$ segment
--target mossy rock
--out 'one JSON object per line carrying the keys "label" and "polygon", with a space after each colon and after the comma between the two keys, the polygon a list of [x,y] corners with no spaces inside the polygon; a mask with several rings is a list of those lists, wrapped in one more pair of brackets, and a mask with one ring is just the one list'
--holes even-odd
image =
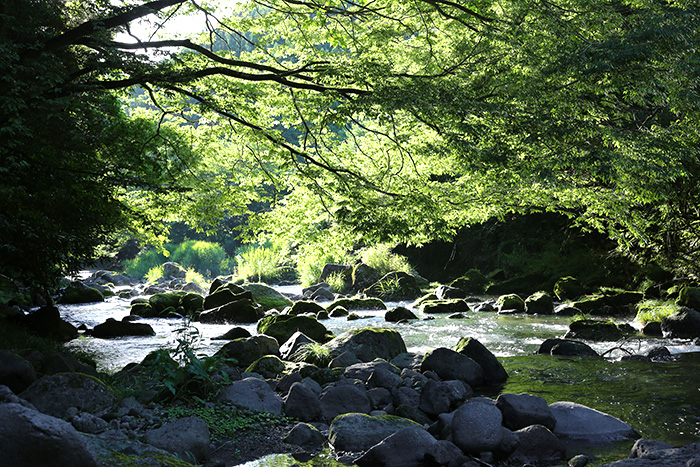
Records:
{"label": "mossy rock", "polygon": [[382,276],[379,271],[363,263],[359,263],[354,266],[351,274],[352,284],[352,289],[355,291],[361,291],[378,281]]}
{"label": "mossy rock", "polygon": [[404,320],[410,320],[417,319],[417,316],[410,310],[404,307],[397,307],[390,310],[385,313],[385,321],[390,322],[396,322]]}
{"label": "mossy rock", "polygon": [[131,308],[130,310],[130,314],[146,318],[157,317],[157,316],[150,303],[146,302],[135,302],[137,303],[132,302]]}
{"label": "mossy rock", "polygon": [[329,311],[328,313],[329,317],[333,317],[335,318],[340,317],[344,317],[349,315],[349,311],[344,307],[342,306],[338,306]]}
{"label": "mossy rock", "polygon": [[499,311],[506,310],[516,310],[519,312],[525,312],[525,302],[519,295],[515,294],[500,295],[496,302],[496,306]]}
{"label": "mossy rock", "polygon": [[418,423],[405,418],[389,415],[378,415],[372,416],[359,413],[350,413],[336,416],[330,425],[329,434],[329,441],[334,448],[339,451],[349,451],[358,452],[367,450],[389,436],[406,427],[422,427]]}
{"label": "mossy rock", "polygon": [[676,303],[680,306],[686,307],[700,311],[700,287],[685,286],[680,289]]}
{"label": "mossy rock", "polygon": [[484,381],[496,383],[502,383],[507,380],[508,374],[502,365],[494,355],[480,342],[476,338],[467,337],[460,340],[453,350],[470,358],[476,362],[482,367],[484,374]]}
{"label": "mossy rock", "polygon": [[245,370],[248,372],[252,372],[257,373],[268,379],[273,378],[281,374],[285,371],[286,367],[285,363],[278,357],[274,355],[265,355],[254,362]]}
{"label": "mossy rock", "polygon": [[352,352],[360,361],[367,362],[380,358],[388,361],[401,354],[407,352],[405,343],[399,332],[392,329],[386,328],[367,327],[347,331],[326,344],[325,345],[330,351],[333,356],[336,357],[347,351]]}
{"label": "mossy rock", "polygon": [[247,283],[242,286],[245,290],[252,292],[253,300],[262,307],[264,311],[275,309],[281,310],[293,304],[293,302],[282,294],[271,287],[260,283]]}
{"label": "mossy rock", "polygon": [[419,308],[421,304],[422,304],[428,301],[434,301],[438,300],[438,298],[436,294],[432,292],[427,294],[426,294],[414,301],[411,305],[414,308]]}
{"label": "mossy rock", "polygon": [[155,315],[161,317],[166,317],[169,315],[164,311],[171,306],[174,310],[180,306],[183,293],[173,292],[166,292],[152,295],[149,299],[149,303],[151,306]]}
{"label": "mossy rock", "polygon": [[223,346],[215,355],[235,359],[240,367],[246,368],[260,358],[267,355],[272,355],[279,356],[279,343],[272,337],[265,335],[258,335],[250,337],[232,340]]}
{"label": "mossy rock", "polygon": [[429,314],[447,314],[469,312],[470,310],[468,303],[463,299],[447,299],[443,300],[437,300],[425,301],[420,305],[419,309],[422,313]]}
{"label": "mossy rock", "polygon": [[327,330],[325,326],[312,317],[305,316],[285,315],[274,315],[263,318],[259,321],[257,327],[258,332],[275,338],[280,345],[286,342],[295,332],[299,331],[317,342],[326,342],[332,337],[332,333]]}
{"label": "mossy rock", "polygon": [[452,287],[458,288],[470,294],[483,294],[490,281],[482,272],[476,269],[471,269],[467,271],[460,277],[456,279],[449,284]]}
{"label": "mossy rock", "polygon": [[204,299],[201,295],[196,293],[191,292],[184,295],[181,299],[181,306],[185,309],[186,314],[191,315],[196,315],[200,313],[203,309],[203,305]]}
{"label": "mossy rock", "polygon": [[411,300],[415,299],[421,295],[421,290],[417,283],[416,279],[411,275],[405,272],[398,271],[387,274],[363,291],[366,295],[392,301],[407,300]]}
{"label": "mossy rock", "polygon": [[554,306],[552,297],[546,292],[541,291],[531,295],[525,299],[525,311],[529,314],[554,314]]}
{"label": "mossy rock", "polygon": [[539,290],[551,290],[553,286],[553,280],[539,273],[534,273],[516,276],[496,282],[490,284],[484,293],[491,295],[500,295],[512,293],[529,295]]}
{"label": "mossy rock", "polygon": [[342,307],[349,311],[358,310],[386,310],[387,308],[384,302],[378,298],[344,298],[333,301],[326,309],[330,313],[337,307]]}
{"label": "mossy rock", "polygon": [[225,286],[220,288],[213,293],[204,298],[202,306],[203,310],[209,310],[221,307],[230,303],[244,299],[253,300],[253,292],[247,291],[236,292]]}
{"label": "mossy rock", "polygon": [[584,295],[584,289],[580,282],[577,278],[570,276],[566,276],[557,280],[552,290],[559,300],[572,300]]}
{"label": "mossy rock", "polygon": [[85,303],[104,302],[104,295],[98,290],[88,286],[78,281],[72,281],[67,287],[62,290],[59,302],[63,304],[76,304]]}
{"label": "mossy rock", "polygon": [[308,313],[315,314],[319,313],[321,311],[325,311],[325,308],[317,303],[312,301],[299,300],[294,303],[288,312],[288,314],[293,315],[299,315]]}
{"label": "mossy rock", "polygon": [[580,339],[596,341],[617,341],[627,336],[634,334],[634,329],[626,325],[612,323],[608,321],[583,319],[575,321],[570,324],[569,329],[565,336],[565,339]]}

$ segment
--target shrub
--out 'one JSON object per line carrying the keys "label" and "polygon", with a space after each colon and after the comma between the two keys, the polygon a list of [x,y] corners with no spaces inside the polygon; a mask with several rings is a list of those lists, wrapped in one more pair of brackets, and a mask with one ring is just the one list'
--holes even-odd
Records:
{"label": "shrub", "polygon": [[362,252],[361,259],[363,263],[379,271],[383,275],[396,271],[400,271],[409,273],[413,268],[405,257],[391,252],[391,246],[388,244],[379,244],[371,247],[369,247]]}
{"label": "shrub", "polygon": [[155,266],[148,270],[144,277],[148,282],[152,283],[156,282],[163,277],[164,273],[164,268],[163,263],[159,265]]}
{"label": "shrub", "polygon": [[238,249],[235,259],[237,264],[235,274],[239,278],[259,282],[268,282],[278,277],[281,273],[281,256],[279,251],[273,247],[261,245],[247,245]]}
{"label": "shrub", "polygon": [[322,271],[324,266],[329,263],[342,264],[352,264],[355,260],[350,251],[351,246],[347,240],[341,237],[334,238],[326,237],[323,243],[313,243],[301,245],[298,250],[295,256],[296,268],[302,285],[307,286],[318,283]]}
{"label": "shrub", "polygon": [[651,322],[659,322],[663,319],[673,314],[681,308],[680,306],[673,301],[651,300],[644,300],[636,305],[637,313],[635,320],[643,324]]}
{"label": "shrub", "polygon": [[124,271],[127,275],[138,278],[144,278],[151,269],[160,265],[167,261],[165,254],[155,249],[141,251],[141,253],[133,259],[124,261]]}
{"label": "shrub", "polygon": [[225,251],[219,244],[210,242],[189,240],[182,243],[173,248],[170,256],[170,260],[178,263],[186,268],[191,268],[209,277],[215,277],[228,272],[221,268],[228,265],[227,256]]}
{"label": "shrub", "polygon": [[343,294],[348,292],[350,288],[350,284],[345,280],[345,274],[340,272],[336,272],[329,275],[324,281],[331,286],[332,290],[338,293]]}

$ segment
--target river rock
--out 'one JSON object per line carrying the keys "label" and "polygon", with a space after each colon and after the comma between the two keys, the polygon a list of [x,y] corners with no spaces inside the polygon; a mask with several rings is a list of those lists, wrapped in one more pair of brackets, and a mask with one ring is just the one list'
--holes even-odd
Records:
{"label": "river rock", "polygon": [[377,444],[372,447],[356,461],[357,466],[380,467],[396,466],[409,467],[420,467],[426,464],[424,461],[427,453],[437,440],[424,429],[419,427],[406,427],[392,434]]}
{"label": "river rock", "polygon": [[[221,306],[211,309],[207,309],[199,315],[198,320],[203,323],[222,323],[226,324],[235,323],[256,323],[262,316],[262,311],[254,307],[253,302],[250,298],[240,298],[229,302]],[[238,296],[249,295],[247,292]],[[216,294],[226,291],[228,289],[224,289]]]}
{"label": "river rock", "polygon": [[390,390],[402,384],[404,382],[398,374],[398,368],[393,369],[389,369],[382,367],[377,367],[371,374],[367,380],[367,386],[369,389],[378,387]]}
{"label": "river rock", "polygon": [[417,319],[417,316],[410,310],[404,307],[399,306],[390,310],[386,312],[384,317],[386,322],[398,322],[404,320],[410,320]]}
{"label": "river rock", "polygon": [[240,327],[233,327],[226,332],[222,335],[212,338],[212,340],[233,340],[235,339],[251,337],[251,333],[247,329]]}
{"label": "river rock", "polygon": [[208,453],[211,440],[210,431],[205,421],[200,418],[194,416],[179,419],[174,421],[165,423],[162,427],[146,432],[145,437],[147,443],[170,452],[177,453],[180,458],[196,461],[202,460]]}
{"label": "river rock", "polygon": [[20,466],[44,467],[53,466],[90,467],[98,467],[97,461],[88,448],[85,438],[79,434],[71,424],[59,419],[36,411],[15,403],[0,404],[0,443],[2,454],[0,465],[9,467]]}
{"label": "river rock", "polygon": [[461,449],[451,442],[446,440],[437,440],[437,442],[431,445],[426,453],[425,460],[427,465],[452,466],[464,466],[468,459],[464,454]]}
{"label": "river rock", "polygon": [[316,315],[319,311],[323,311],[326,309],[324,307],[312,301],[300,300],[295,302],[287,312],[287,314],[293,315],[310,314]]}
{"label": "river rock", "polygon": [[359,413],[368,414],[371,410],[371,405],[363,384],[360,388],[360,386],[348,383],[329,385],[322,393],[319,400],[323,419],[330,421],[339,415],[349,413]]}
{"label": "river rock", "polygon": [[383,275],[377,270],[363,263],[357,263],[353,268],[351,275],[352,283],[352,291],[362,291],[378,281]]}
{"label": "river rock", "polygon": [[70,422],[76,430],[83,433],[98,434],[105,432],[109,427],[109,423],[101,418],[86,412],[82,412],[75,415]]}
{"label": "river rock", "polygon": [[361,362],[370,362],[375,359],[380,358],[388,361],[397,356],[407,351],[406,346],[399,332],[392,329],[382,328],[361,328],[348,331],[335,338],[326,344],[332,355],[337,356],[347,351],[352,352]]}
{"label": "river rock", "polygon": [[502,413],[495,405],[483,402],[477,399],[472,399],[461,406],[454,412],[451,425],[452,441],[467,454],[478,454],[485,451],[494,451],[498,449],[503,439],[502,422]]}
{"label": "river rock", "polygon": [[606,321],[590,319],[585,319],[572,322],[569,326],[569,330],[564,337],[570,339],[581,339],[597,341],[616,341],[621,339],[628,333],[626,328],[616,324]]}
{"label": "river rock", "polygon": [[550,430],[541,425],[532,425],[514,432],[519,440],[518,446],[508,459],[511,463],[515,461],[519,464],[546,465],[561,465],[562,461],[566,461],[566,447]]}
{"label": "river rock", "polygon": [[537,353],[542,354],[547,354],[565,356],[591,356],[600,357],[591,347],[584,343],[577,341],[565,339],[555,339],[546,339],[540,346]]}
{"label": "river rock", "polygon": [[370,297],[376,297],[390,301],[411,300],[415,299],[421,295],[421,290],[413,276],[403,271],[394,271],[385,275],[368,287],[364,289],[363,293]]}
{"label": "river rock", "polygon": [[292,301],[288,298],[273,288],[265,284],[257,283],[245,283],[242,287],[246,290],[251,292],[255,302],[261,306],[264,311],[275,309],[282,310],[288,306],[292,306]]}
{"label": "river rock", "polygon": [[104,302],[104,295],[99,290],[88,286],[79,281],[72,281],[68,286],[61,290],[61,295],[58,303],[67,304],[78,304],[83,303]]}
{"label": "river rock", "polygon": [[246,368],[255,361],[265,355],[271,355],[280,356],[278,341],[271,337],[263,335],[258,335],[247,338],[235,339],[223,346],[215,355],[235,359],[239,366]]}
{"label": "river rock", "polygon": [[254,410],[263,411],[273,413],[278,415],[282,413],[283,399],[275,393],[271,388],[263,379],[249,377],[239,381],[235,381],[230,385],[223,388],[217,397],[220,400],[227,401],[240,408]]}
{"label": "river rock", "polygon": [[319,399],[319,395],[306,385],[300,382],[295,382],[291,387],[285,399],[283,408],[286,415],[304,422],[308,422],[316,420],[321,416],[321,405]]}
{"label": "river rock", "polygon": [[496,406],[503,414],[503,425],[512,430],[518,430],[533,425],[542,425],[552,431],[556,424],[556,420],[552,412],[544,398],[537,396],[523,393],[518,395],[514,394],[506,393],[498,396],[496,402]]}
{"label": "river rock", "polygon": [[454,387],[444,382],[440,381],[428,380],[421,390],[420,396],[419,409],[429,415],[437,416],[438,414],[449,412],[453,401],[452,391]]}
{"label": "river rock", "polygon": [[483,370],[479,364],[467,356],[450,349],[444,348],[438,348],[426,354],[421,366],[421,372],[434,371],[442,380],[452,380],[456,379],[464,382],[471,386],[479,386],[483,381]]}
{"label": "river rock", "polygon": [[134,323],[126,321],[117,321],[113,318],[109,318],[103,323],[98,325],[92,330],[91,335],[98,338],[109,338],[127,336],[154,336],[155,332],[149,324],[143,323]]}
{"label": "river rock", "polygon": [[454,350],[470,358],[480,365],[483,371],[485,381],[492,383],[502,383],[507,380],[508,374],[502,365],[494,355],[482,344],[475,338],[468,337],[460,339]]}
{"label": "river rock", "polygon": [[40,352],[36,350],[22,351],[21,356],[29,362],[36,371],[38,375],[46,376],[58,373],[64,373],[75,372],[97,377],[98,375],[95,367],[82,362],[72,354],[66,351],[48,351]]}
{"label": "river rock", "polygon": [[559,300],[572,300],[577,298],[584,294],[584,290],[579,280],[571,276],[566,276],[557,280],[554,286],[553,291]]}
{"label": "river rock", "polygon": [[327,310],[330,314],[330,316],[337,316],[332,312],[337,308],[341,307],[350,311],[361,310],[386,310],[387,308],[384,302],[377,298],[341,298],[336,300],[329,305],[328,304]]}
{"label": "river rock", "polygon": [[556,402],[549,406],[556,420],[555,426],[553,431],[556,436],[563,438],[585,440],[593,442],[610,442],[628,439],[635,439],[640,436],[627,424],[612,416],[573,402]]}
{"label": "river rock", "polygon": [[116,397],[111,390],[96,378],[77,373],[61,373],[40,378],[31,384],[20,396],[35,406],[40,412],[57,417],[65,417],[69,409],[74,407],[83,412],[95,413],[113,406],[116,402]]}
{"label": "river rock", "polygon": [[295,445],[311,449],[321,449],[326,440],[325,436],[315,427],[307,423],[297,423],[284,438],[283,441],[289,444]]}
{"label": "river rock", "polygon": [[301,332],[310,338],[317,342],[327,342],[332,335],[322,323],[318,322],[315,318],[307,316],[281,315],[272,315],[264,318],[259,321],[257,325],[257,329],[259,333],[273,337],[281,344],[285,343],[296,332]]}
{"label": "river rock", "polygon": [[418,406],[420,402],[420,393],[416,390],[412,388],[404,386],[400,386],[395,388],[391,391],[393,404],[396,407],[403,405],[414,406]]}
{"label": "river rock", "polygon": [[304,347],[310,344],[314,344],[315,341],[307,336],[303,333],[297,330],[280,348],[280,355],[282,359],[287,360],[292,360],[294,355],[300,350]]}
{"label": "river rock", "polygon": [[603,465],[603,467],[654,467],[658,466],[669,467],[697,467],[700,463],[700,443],[695,443],[680,447],[675,447],[663,442],[645,439],[641,439],[636,442],[631,451],[630,458]]}
{"label": "river rock", "polygon": [[4,350],[0,350],[0,385],[4,385],[10,388],[14,393],[18,394],[25,390],[32,383],[38,378],[33,367],[28,361],[16,354]]}
{"label": "river rock", "polygon": [[329,431],[329,442],[336,451],[362,452],[367,450],[403,428],[410,427],[417,427],[423,429],[414,422],[404,418],[389,415],[379,416],[372,416],[359,413],[348,413],[336,417],[331,423]]}
{"label": "river rock", "polygon": [[700,337],[700,312],[689,308],[683,307],[670,316],[663,319],[661,323],[661,328],[664,336],[668,338],[691,338]]}
{"label": "river rock", "polygon": [[554,311],[554,306],[552,297],[545,292],[541,291],[531,295],[525,299],[525,312],[528,314],[552,314]]}
{"label": "river rock", "polygon": [[31,312],[20,321],[30,329],[31,333],[65,342],[78,337],[78,331],[76,327],[61,318],[58,308],[54,306],[45,306]]}
{"label": "river rock", "polygon": [[508,294],[499,296],[496,302],[496,307],[499,312],[507,310],[514,310],[517,312],[525,312],[525,302],[521,297],[516,294]]}
{"label": "river rock", "polygon": [[286,367],[285,363],[278,357],[274,355],[265,355],[254,362],[244,371],[251,373],[256,373],[268,379],[272,379],[277,377],[285,371]]}
{"label": "river rock", "polygon": [[361,362],[350,365],[345,368],[344,376],[349,379],[358,379],[366,383],[367,383],[372,375],[376,370],[381,369],[388,371],[398,376],[399,370],[390,363],[382,359],[377,359],[370,362]]}
{"label": "river rock", "polygon": [[425,314],[448,314],[469,312],[470,310],[468,303],[462,299],[447,299],[445,300],[430,300],[422,302],[419,307],[420,311]]}
{"label": "river rock", "polygon": [[349,265],[345,265],[330,263],[324,264],[324,266],[318,279],[322,282],[326,281],[330,276],[335,275],[342,275],[346,282],[352,282],[352,274],[353,266]]}
{"label": "river rock", "polygon": [[150,306],[153,314],[149,316],[140,315],[146,317],[168,317],[171,313],[176,311],[180,307],[183,294],[176,292],[166,292],[162,293],[158,293],[153,295],[148,299],[148,303]]}
{"label": "river rock", "polygon": [[362,363],[353,352],[349,351],[345,351],[334,358],[329,362],[328,367],[333,369],[340,368],[345,368],[358,363]]}
{"label": "river rock", "polygon": [[463,299],[468,297],[468,294],[463,290],[459,288],[445,285],[440,285],[435,289],[434,293],[438,300],[453,299]]}

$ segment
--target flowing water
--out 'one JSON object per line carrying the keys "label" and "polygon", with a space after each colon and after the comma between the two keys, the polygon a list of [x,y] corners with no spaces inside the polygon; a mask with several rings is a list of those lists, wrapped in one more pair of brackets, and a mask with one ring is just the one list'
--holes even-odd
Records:
{"label": "flowing water", "polygon": [[[500,315],[493,313],[468,313],[466,319],[451,319],[438,315],[433,319],[423,319],[407,324],[385,323],[382,311],[356,311],[363,319],[348,322],[345,318],[333,318],[322,322],[335,335],[360,326],[381,326],[394,328],[401,333],[409,351],[423,353],[438,347],[452,347],[463,337],[474,337],[492,351],[508,370],[510,378],[501,391],[516,393],[525,392],[542,396],[549,402],[569,400],[609,413],[627,422],[643,436],[670,442],[677,445],[700,441],[700,347],[683,340],[632,338],[622,343],[588,342],[600,354],[619,346],[633,353],[644,353],[653,346],[664,345],[674,354],[683,354],[673,363],[657,363],[534,355],[543,339],[564,336],[571,318],[554,316]],[[100,370],[114,372],[131,362],[140,362],[152,349],[173,347],[182,323],[181,319],[143,319],[157,332],[155,337],[128,337],[113,339],[82,337],[69,343],[70,347],[87,351],[95,356]],[[109,318],[120,319],[129,314],[129,301],[113,297],[102,303],[62,306],[61,311],[63,318],[75,324],[85,324],[91,328]],[[227,342],[211,339],[222,334],[233,326],[194,323],[201,335],[200,350],[210,356]],[[276,456],[257,461],[249,466],[287,466],[297,462],[289,456]],[[307,465],[336,465],[321,455]],[[628,445],[606,448],[607,452],[629,453]],[[621,357],[626,351],[618,349],[610,353],[611,357]],[[252,333],[256,334],[255,325],[242,325]],[[408,303],[386,303],[389,308]],[[486,395],[497,396],[497,392]]]}

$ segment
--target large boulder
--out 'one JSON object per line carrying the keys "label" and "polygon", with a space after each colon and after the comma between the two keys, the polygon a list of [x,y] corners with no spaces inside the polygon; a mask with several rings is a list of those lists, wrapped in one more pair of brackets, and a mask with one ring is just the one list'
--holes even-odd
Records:
{"label": "large boulder", "polygon": [[639,434],[627,424],[612,416],[573,402],[556,402],[549,406],[556,420],[555,426],[553,431],[555,435],[561,438],[584,440],[595,442],[609,442],[639,438]]}
{"label": "large boulder", "polygon": [[459,288],[451,286],[444,285],[440,285],[435,289],[434,293],[439,300],[454,299],[463,299],[468,297],[468,294],[463,290]]}
{"label": "large boulder", "polygon": [[556,420],[552,412],[544,398],[537,396],[523,393],[518,395],[509,393],[498,395],[496,402],[496,406],[503,413],[503,425],[512,430],[518,430],[533,425],[542,425],[552,431],[556,424]]}
{"label": "large boulder", "polygon": [[391,435],[406,427],[417,427],[423,429],[419,425],[412,421],[404,418],[392,416],[373,416],[357,413],[348,413],[337,417],[332,421],[329,431],[329,442],[336,451],[362,452],[379,443]]}
{"label": "large boulder", "polygon": [[275,378],[280,375],[285,371],[286,367],[285,363],[278,357],[274,355],[267,355],[260,358],[247,367],[246,372],[256,373],[266,378]]}
{"label": "large boulder", "polygon": [[291,315],[312,314],[314,315],[321,311],[325,311],[324,307],[313,301],[299,300],[294,303],[291,307],[287,313]]}
{"label": "large boulder", "polygon": [[265,380],[257,378],[250,377],[239,381],[235,381],[230,385],[223,388],[217,397],[220,400],[228,402],[239,408],[268,412],[280,415],[282,413],[283,399],[275,393]]}
{"label": "large boulder", "polygon": [[424,429],[420,427],[413,426],[404,428],[389,436],[379,443],[370,448],[366,453],[356,460],[357,466],[378,467],[400,466],[403,467],[421,467],[425,465],[425,459],[432,446],[437,443],[436,439]]}
{"label": "large boulder", "polygon": [[234,339],[223,346],[215,355],[222,356],[236,360],[238,365],[245,368],[260,358],[266,355],[272,355],[279,356],[279,344],[274,338],[263,335],[258,335],[247,338]]}
{"label": "large boulder", "polygon": [[422,293],[414,277],[406,272],[396,271],[398,272],[391,272],[382,277],[376,282],[363,291],[367,296],[380,298],[383,300],[393,301],[406,300],[413,300],[420,296]]}
{"label": "large boulder", "polygon": [[295,382],[292,385],[284,401],[284,413],[288,416],[304,422],[308,422],[316,420],[321,416],[321,405],[319,399],[319,395],[306,385],[300,382]]}
{"label": "large boulder", "polygon": [[283,440],[286,443],[303,447],[314,450],[321,449],[325,442],[326,438],[317,428],[310,424],[306,423],[297,423],[290,431]]}
{"label": "large boulder", "polygon": [[74,304],[98,302],[104,301],[104,296],[99,290],[88,286],[79,281],[72,281],[68,286],[61,290],[61,295],[59,299],[59,303],[66,304]]}
{"label": "large boulder", "polygon": [[384,302],[378,298],[360,298],[357,297],[353,298],[341,298],[336,300],[326,307],[328,313],[332,313],[335,308],[343,308],[347,311],[360,310],[386,310],[387,308]]}
{"label": "large boulder", "polygon": [[285,342],[280,347],[280,355],[283,360],[294,360],[294,358],[300,350],[307,346],[315,343],[315,341],[299,331],[297,331]]}
{"label": "large boulder", "polygon": [[353,353],[360,361],[369,362],[378,358],[383,359],[388,361],[397,356],[407,351],[405,343],[399,333],[393,329],[383,328],[361,328],[348,331],[335,338],[326,344],[332,355],[338,356],[347,351]]}
{"label": "large boulder", "polygon": [[464,275],[454,280],[450,285],[451,287],[460,289],[471,294],[483,294],[489,282],[489,279],[477,269],[470,269],[464,273]]}
{"label": "large boulder", "polygon": [[203,310],[210,310],[218,308],[229,303],[245,299],[253,301],[253,296],[251,292],[237,289],[232,290],[232,288],[225,286],[220,286],[219,288],[203,299]]}
{"label": "large boulder", "polygon": [[0,385],[4,385],[10,388],[15,394],[19,394],[26,389],[32,383],[38,378],[34,368],[28,361],[16,354],[4,350],[0,350]]}
{"label": "large boulder", "polygon": [[417,319],[417,316],[410,310],[404,307],[400,306],[389,310],[386,312],[384,318],[386,322],[397,322],[405,320],[410,320]]}
{"label": "large boulder", "polygon": [[616,341],[621,339],[636,332],[632,327],[626,324],[617,324],[606,321],[591,319],[574,320],[569,326],[569,330],[564,337],[570,339],[580,339],[598,341]]}
{"label": "large boulder", "polygon": [[442,380],[459,380],[464,382],[471,386],[479,386],[483,381],[483,370],[479,364],[467,356],[450,349],[444,348],[437,348],[426,354],[421,364],[421,372],[430,371],[434,371]]}
{"label": "large boulder", "polygon": [[181,300],[184,294],[177,292],[165,292],[161,293],[157,293],[151,296],[148,300],[150,306],[153,314],[152,317],[167,317],[172,313],[177,312],[181,304]]}
{"label": "large boulder", "polygon": [[518,312],[525,312],[525,301],[521,297],[516,294],[507,294],[499,296],[496,302],[496,307],[500,313],[500,311],[510,310],[514,310]]}
{"label": "large boulder", "polygon": [[581,342],[567,339],[546,339],[540,346],[537,353],[542,354],[547,354],[563,356],[586,356],[599,357],[598,353],[586,344]]}
{"label": "large boulder", "polygon": [[691,338],[700,337],[700,312],[689,308],[683,307],[670,316],[663,319],[661,323],[661,328],[664,336],[670,338]]}
{"label": "large boulder", "polygon": [[201,460],[207,455],[211,440],[210,431],[206,422],[200,418],[194,416],[179,419],[174,421],[168,422],[159,428],[148,431],[145,435],[146,442],[149,444],[164,450],[175,453],[181,458],[193,462]]}
{"label": "large boulder", "polygon": [[216,308],[206,310],[198,316],[198,320],[203,323],[231,324],[232,323],[256,323],[262,316],[262,311],[254,307],[253,302],[250,298],[239,298],[241,299],[231,301],[223,305]]}
{"label": "large boulder", "polygon": [[474,393],[468,391],[462,382],[456,380],[450,381],[437,381],[430,379],[423,385],[420,394],[419,410],[429,415],[434,416],[449,412],[455,406]]}
{"label": "large boulder", "polygon": [[421,302],[419,306],[420,311],[425,314],[448,314],[468,312],[470,311],[468,303],[462,299],[446,299],[444,300],[429,300]]}
{"label": "large boulder", "polygon": [[584,289],[579,280],[571,276],[567,276],[559,279],[556,282],[553,289],[554,293],[559,300],[574,300],[584,294]]}
{"label": "large boulder", "polygon": [[541,425],[531,425],[516,431],[515,434],[519,439],[519,443],[517,448],[508,459],[511,463],[517,462],[520,465],[561,465],[566,459],[566,447],[549,429]]}
{"label": "large boulder", "polygon": [[460,339],[454,350],[470,358],[480,365],[483,371],[484,381],[492,383],[502,383],[507,380],[508,375],[505,369],[495,356],[481,343],[477,339],[470,337]]}
{"label": "large boulder", "polygon": [[86,467],[98,467],[98,462],[88,448],[85,438],[79,434],[71,424],[59,419],[36,411],[15,403],[0,404],[0,443],[2,454],[0,458],[0,465],[9,467],[20,466],[42,467],[57,466]]}
{"label": "large boulder", "polygon": [[328,386],[321,395],[319,400],[323,419],[330,421],[339,415],[350,413],[369,413],[371,409],[371,405],[363,384],[362,386],[346,383],[341,383]]}
{"label": "large boulder", "polygon": [[74,407],[84,412],[95,413],[113,406],[117,399],[114,393],[109,388],[96,378],[78,373],[61,373],[40,378],[31,384],[20,396],[35,406],[40,412],[57,417],[64,417],[67,413],[69,408]]}
{"label": "large boulder", "polygon": [[58,308],[54,306],[46,306],[35,310],[28,314],[21,322],[33,333],[45,337],[62,341],[68,341],[78,337],[78,331],[76,327],[61,318]]}
{"label": "large boulder", "polygon": [[363,263],[357,263],[353,268],[351,274],[352,286],[352,290],[357,291],[362,291],[378,281],[382,276],[379,271]]}
{"label": "large boulder", "polygon": [[531,295],[525,299],[525,311],[529,314],[553,314],[554,310],[553,299],[548,293],[541,291]]}
{"label": "large boulder", "polygon": [[95,326],[91,333],[92,337],[103,338],[109,338],[127,336],[154,336],[155,332],[149,324],[143,323],[136,323],[125,321],[118,321],[112,318],[108,318],[104,323]]}
{"label": "large boulder", "polygon": [[292,305],[292,301],[288,298],[273,288],[264,284],[258,283],[245,283],[242,287],[246,290],[251,292],[255,302],[261,306],[264,311],[275,309],[281,310]]}
{"label": "large boulder", "polygon": [[306,316],[284,315],[271,315],[260,320],[257,325],[257,332],[270,336],[276,339],[280,345],[284,343],[292,337],[296,332],[300,332],[317,342],[327,342],[332,335],[322,323],[312,317]]}
{"label": "large boulder", "polygon": [[458,408],[452,418],[452,441],[467,454],[478,454],[485,451],[497,451],[503,439],[502,418],[501,412],[495,405],[476,399],[472,399]]}

